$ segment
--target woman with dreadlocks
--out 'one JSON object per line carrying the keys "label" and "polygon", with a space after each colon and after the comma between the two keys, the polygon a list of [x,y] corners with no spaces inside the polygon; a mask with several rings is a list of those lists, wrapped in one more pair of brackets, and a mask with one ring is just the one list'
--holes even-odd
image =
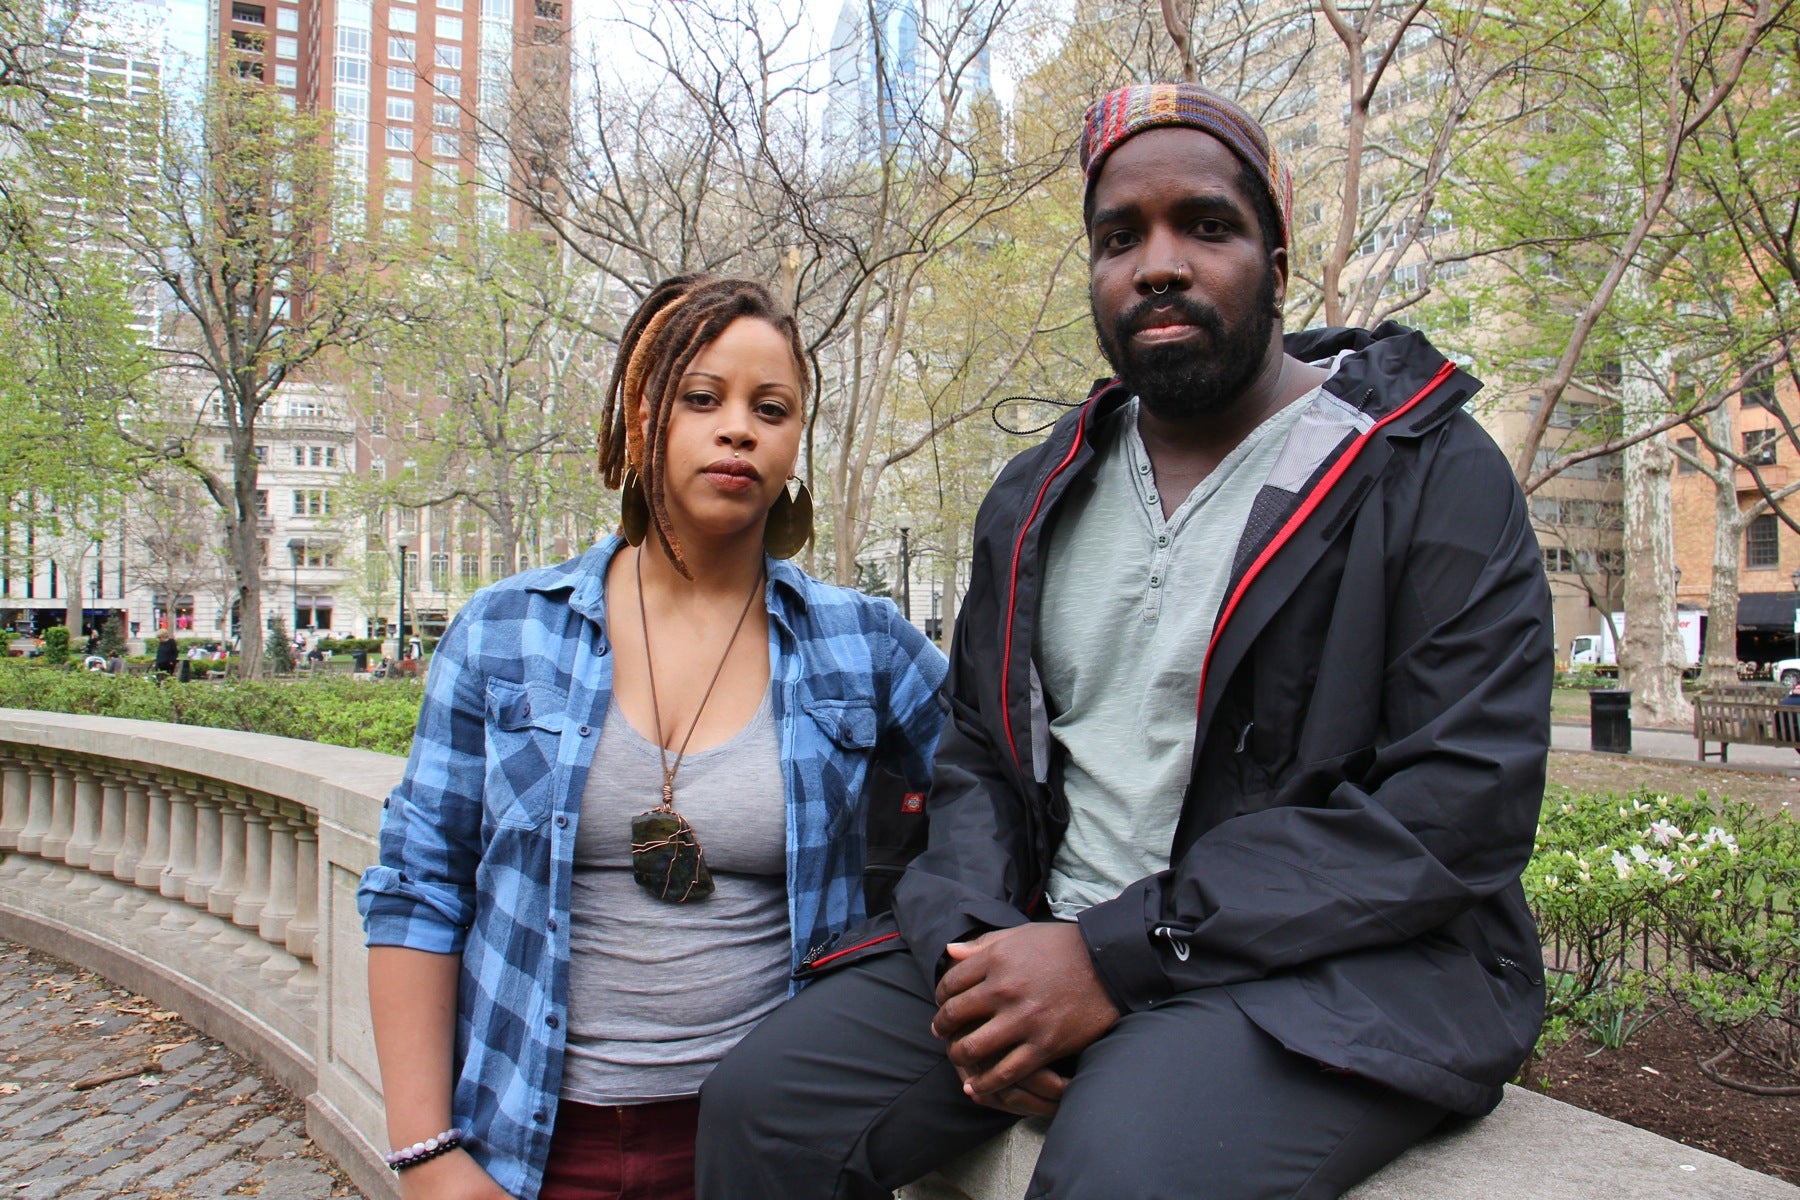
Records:
{"label": "woman with dreadlocks", "polygon": [[863,917],[865,790],[879,769],[923,790],[943,715],[937,700],[945,659],[891,604],[813,580],[787,561],[811,536],[811,501],[803,485],[790,493],[805,417],[808,374],[795,322],[757,283],[680,276],[657,287],[624,329],[602,423],[599,467],[608,485],[622,487],[622,531],[568,564],[518,574],[473,596],[437,646],[407,774],[386,802],[378,864],[365,874],[360,897],[369,942],[371,1007],[395,1171],[407,1199],[690,1197],[697,1090],[714,1063],[787,994],[806,954]]}

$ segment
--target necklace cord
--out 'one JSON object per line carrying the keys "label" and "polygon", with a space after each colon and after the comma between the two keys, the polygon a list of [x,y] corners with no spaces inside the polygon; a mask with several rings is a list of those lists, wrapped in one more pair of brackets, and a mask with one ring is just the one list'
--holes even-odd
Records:
{"label": "necklace cord", "polygon": [[673,766],[669,762],[662,732],[659,703],[657,695],[641,570],[643,551],[640,545],[635,563],[636,587],[645,648],[646,664],[657,736],[656,740],[663,772],[661,809],[673,811],[673,783],[705,707],[720,677],[756,597],[762,589],[764,573],[760,566],[755,584],[747,597],[724,651],[679,748]]}

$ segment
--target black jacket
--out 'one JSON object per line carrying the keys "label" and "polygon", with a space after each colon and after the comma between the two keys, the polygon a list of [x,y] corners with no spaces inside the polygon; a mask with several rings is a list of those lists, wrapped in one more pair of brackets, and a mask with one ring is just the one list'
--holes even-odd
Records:
{"label": "black jacket", "polygon": [[[1544,1013],[1540,948],[1518,879],[1531,853],[1544,783],[1552,661],[1549,597],[1524,499],[1500,451],[1462,407],[1480,386],[1413,331],[1388,323],[1373,331],[1330,329],[1288,336],[1288,353],[1311,362],[1354,348],[1325,387],[1344,403],[1333,419],[1300,427],[1256,500],[1204,661],[1193,766],[1168,868],[1083,913],[1079,923],[1103,983],[1122,1008],[1139,1011],[1183,990],[1223,985],[1251,1020],[1294,1051],[1463,1113],[1488,1112],[1534,1042]],[[957,624],[948,689],[952,706],[929,795],[930,842],[897,887],[894,913],[907,947],[935,974],[947,942],[1040,915],[1041,888],[1068,819],[1033,656],[1046,534],[1069,496],[1090,484],[1095,422],[1128,398],[1117,384],[1104,387],[1003,471],[977,517],[971,584]]]}

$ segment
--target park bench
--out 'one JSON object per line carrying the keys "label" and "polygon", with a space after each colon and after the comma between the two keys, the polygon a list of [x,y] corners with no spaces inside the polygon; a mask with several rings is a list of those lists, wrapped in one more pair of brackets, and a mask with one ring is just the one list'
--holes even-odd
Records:
{"label": "park bench", "polygon": [[[1702,761],[1714,757],[1727,763],[1729,746],[1734,743],[1755,745],[1800,747],[1800,706],[1785,706],[1778,703],[1783,692],[1770,688],[1745,685],[1700,692],[1693,697],[1698,755]],[[1708,742],[1718,743],[1717,751],[1708,751]]]}

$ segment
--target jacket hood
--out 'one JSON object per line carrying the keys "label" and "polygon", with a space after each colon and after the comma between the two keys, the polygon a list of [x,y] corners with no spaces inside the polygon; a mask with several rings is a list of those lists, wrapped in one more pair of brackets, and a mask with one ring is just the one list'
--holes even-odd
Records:
{"label": "jacket hood", "polygon": [[[1379,422],[1405,404],[1430,382],[1448,360],[1421,332],[1391,321],[1370,329],[1350,327],[1323,327],[1284,335],[1284,350],[1291,356],[1304,362],[1321,362],[1349,352],[1325,387]],[[1391,436],[1418,436],[1437,426],[1468,401],[1482,387],[1481,381],[1459,367],[1446,383],[1445,398],[1408,414],[1391,426]]]}

